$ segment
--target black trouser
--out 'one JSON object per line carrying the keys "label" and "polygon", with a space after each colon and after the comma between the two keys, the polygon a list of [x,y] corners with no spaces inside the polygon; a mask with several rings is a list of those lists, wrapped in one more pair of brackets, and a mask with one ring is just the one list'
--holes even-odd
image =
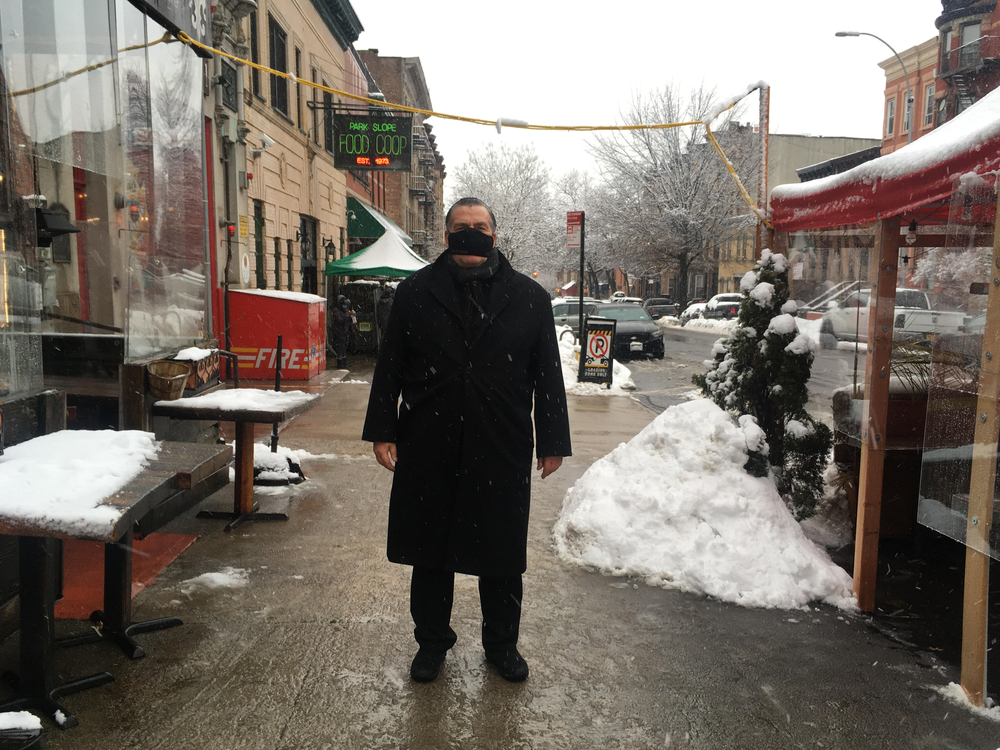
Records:
{"label": "black trouser", "polygon": [[[454,591],[454,572],[420,567],[414,567],[411,582],[410,610],[415,626],[414,634],[420,648],[443,653],[455,644],[457,637],[450,625]],[[517,646],[523,589],[521,575],[497,578],[479,577],[479,586],[482,614],[482,642],[486,653],[499,653]]]}

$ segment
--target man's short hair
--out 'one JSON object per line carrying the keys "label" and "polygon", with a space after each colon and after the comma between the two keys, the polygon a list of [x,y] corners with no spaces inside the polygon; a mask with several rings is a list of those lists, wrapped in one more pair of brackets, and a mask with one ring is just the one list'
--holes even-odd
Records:
{"label": "man's short hair", "polygon": [[491,222],[491,230],[496,233],[497,223],[496,218],[493,211],[485,202],[478,198],[474,197],[463,197],[454,203],[449,209],[446,214],[445,220],[446,230],[450,228],[450,218],[454,209],[460,206],[481,206],[487,209]]}

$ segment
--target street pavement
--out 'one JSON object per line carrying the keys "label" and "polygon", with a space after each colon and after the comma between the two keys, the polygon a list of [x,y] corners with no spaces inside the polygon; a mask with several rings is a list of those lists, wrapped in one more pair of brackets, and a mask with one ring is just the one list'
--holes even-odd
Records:
{"label": "street pavement", "polygon": [[[58,666],[66,679],[108,669],[116,682],[62,699],[81,725],[64,733],[46,724],[48,750],[243,748],[267,750],[315,749],[704,748],[982,748],[1000,748],[1000,725],[947,702],[932,689],[958,680],[957,669],[930,652],[906,648],[878,631],[868,617],[820,605],[800,612],[750,609],[572,567],[555,557],[550,533],[567,489],[599,458],[639,432],[656,415],[633,399],[617,397],[570,397],[574,455],[545,482],[534,476],[521,646],[532,672],[525,684],[506,684],[485,661],[480,644],[476,579],[458,575],[453,624],[459,639],[436,682],[417,685],[407,674],[415,647],[408,610],[409,569],[388,563],[383,549],[391,475],[377,464],[360,436],[369,389],[365,384],[322,382],[309,386],[324,393],[320,406],[292,420],[281,432],[279,444],[313,454],[302,463],[308,482],[261,498],[262,511],[287,510],[288,522],[253,522],[225,534],[221,522],[195,519],[193,510],[165,530],[200,535],[134,602],[135,619],[180,616],[184,626],[139,637],[148,655],[131,662],[109,643],[59,651]],[[230,567],[245,570],[248,581],[244,587],[205,589],[190,580]],[[231,484],[203,502],[200,508],[231,508]],[[16,637],[0,648],[0,668],[16,665]],[[370,362],[346,377],[370,380]],[[78,632],[80,624],[59,622],[60,632]]]}

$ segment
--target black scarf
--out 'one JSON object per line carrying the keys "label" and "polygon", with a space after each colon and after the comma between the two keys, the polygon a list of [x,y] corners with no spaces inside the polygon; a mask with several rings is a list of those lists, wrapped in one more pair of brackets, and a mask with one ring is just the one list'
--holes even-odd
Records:
{"label": "black scarf", "polygon": [[463,302],[465,331],[467,340],[471,340],[478,326],[485,321],[489,304],[489,294],[493,277],[499,268],[499,255],[495,246],[484,263],[473,267],[463,267],[458,265],[449,254],[446,264],[459,291]]}

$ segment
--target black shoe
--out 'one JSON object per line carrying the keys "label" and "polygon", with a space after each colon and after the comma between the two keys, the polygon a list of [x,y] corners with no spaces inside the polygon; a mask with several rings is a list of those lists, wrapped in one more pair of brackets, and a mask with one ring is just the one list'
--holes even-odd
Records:
{"label": "black shoe", "polygon": [[515,647],[508,650],[496,653],[487,653],[486,658],[497,670],[504,679],[510,682],[520,682],[526,680],[529,674],[529,669],[527,664]]}
{"label": "black shoe", "polygon": [[411,677],[414,681],[424,683],[433,681],[438,677],[441,667],[445,659],[445,654],[434,652],[421,648],[413,659],[410,670]]}

